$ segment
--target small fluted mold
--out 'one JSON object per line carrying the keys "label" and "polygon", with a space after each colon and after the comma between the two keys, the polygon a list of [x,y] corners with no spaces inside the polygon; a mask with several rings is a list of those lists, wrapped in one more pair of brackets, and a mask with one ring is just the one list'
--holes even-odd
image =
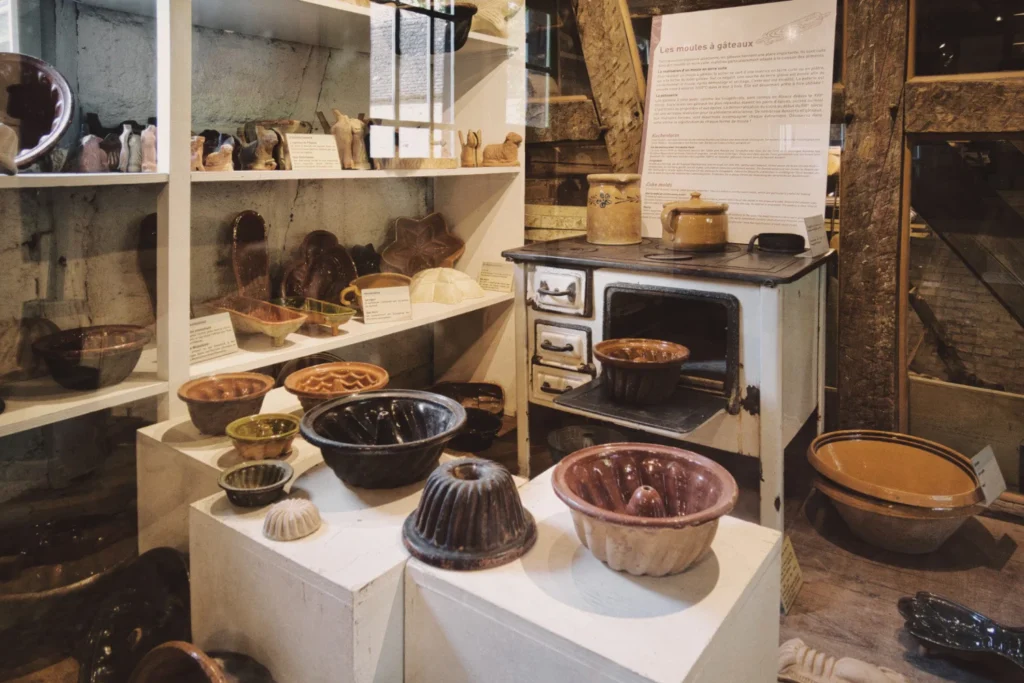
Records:
{"label": "small fluted mold", "polygon": [[271,540],[284,542],[296,540],[311,534],[321,527],[321,517],[318,509],[315,504],[305,499],[293,498],[280,501],[272,506],[268,511],[264,521],[263,532],[264,536]]}
{"label": "small fluted mold", "polygon": [[511,474],[499,464],[474,458],[462,458],[445,463],[432,472],[428,479],[416,511],[405,520],[402,539],[412,555],[428,564],[446,569],[467,570],[495,567],[513,561],[529,550],[536,540],[536,527],[533,517],[523,506]]}
{"label": "small fluted mold", "polygon": [[682,345],[660,340],[632,338],[607,339],[595,345],[594,355],[602,364],[602,383],[605,393],[612,401],[629,404],[653,404],[669,399],[678,383],[680,369],[690,354],[689,349]]}
{"label": "small fluted mold", "polygon": [[280,495],[293,474],[293,469],[289,464],[281,461],[262,460],[240,464],[225,471],[221,476],[218,483],[225,492],[231,503],[243,507],[260,507],[274,502]]}

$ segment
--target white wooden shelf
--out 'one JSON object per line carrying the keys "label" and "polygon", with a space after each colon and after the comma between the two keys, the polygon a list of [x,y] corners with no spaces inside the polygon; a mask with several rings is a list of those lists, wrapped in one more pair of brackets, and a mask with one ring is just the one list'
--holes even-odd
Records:
{"label": "white wooden shelf", "polygon": [[218,373],[246,371],[279,363],[321,352],[333,350],[358,343],[381,338],[403,331],[444,320],[514,299],[511,293],[485,292],[484,297],[467,300],[457,305],[437,304],[413,304],[413,315],[411,320],[367,325],[354,319],[342,326],[342,333],[337,336],[308,336],[298,333],[289,335],[283,347],[272,347],[268,337],[261,335],[239,336],[239,351],[231,355],[207,361],[191,366],[191,376],[195,377]]}
{"label": "white wooden shelf", "polygon": [[520,165],[516,167],[495,167],[439,169],[391,170],[314,170],[205,172],[195,171],[191,173],[192,182],[238,182],[300,180],[327,180],[403,178],[416,177],[457,177],[491,175],[516,175],[523,169]]}
{"label": "white wooden shelf", "polygon": [[[346,48],[366,52],[370,50],[371,9],[345,0],[192,0],[192,23],[196,26],[309,45],[318,45],[337,49]],[[471,32],[465,45],[457,54],[503,51],[518,49],[519,45],[507,39]],[[154,0],[77,0],[84,4],[140,15],[154,16],[156,4]]]}
{"label": "white wooden shelf", "polygon": [[134,372],[121,383],[94,391],[76,391],[65,389],[48,377],[11,383],[0,387],[0,394],[6,402],[6,409],[0,416],[0,437],[31,429],[131,402],[164,394],[168,392],[168,382],[157,379],[156,366],[156,348],[151,348],[144,351]]}
{"label": "white wooden shelf", "polygon": [[111,173],[24,173],[13,176],[0,175],[0,189],[37,189],[63,187],[75,187],[154,184],[164,183],[168,182],[168,173],[125,173],[113,172]]}

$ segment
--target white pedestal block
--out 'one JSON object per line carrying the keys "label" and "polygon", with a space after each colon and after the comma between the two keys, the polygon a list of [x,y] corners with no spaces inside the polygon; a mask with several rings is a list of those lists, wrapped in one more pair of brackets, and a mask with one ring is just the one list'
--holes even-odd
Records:
{"label": "white pedestal block", "polygon": [[450,572],[410,559],[406,573],[405,681],[409,683],[590,683],[602,682],[713,683],[769,683],[776,680],[776,651],[778,647],[781,537],[778,532],[728,517],[722,519],[712,547],[714,552],[684,574],[665,578],[637,577],[613,571],[594,558],[577,540],[568,509],[552,494],[550,469],[520,489],[524,503],[538,522],[538,541],[524,557],[505,566],[477,572]]}
{"label": "white pedestal block", "polygon": [[[168,546],[188,552],[188,509],[192,503],[220,491],[217,481],[224,470],[241,462],[228,436],[211,437],[200,434],[187,416],[149,426],[139,431],[137,438],[138,533],[140,552],[161,546]],[[292,452],[285,460],[295,469],[296,476],[323,461],[319,449],[297,437],[293,445]],[[298,400],[282,388],[271,391],[264,401],[262,413],[280,412],[301,415]]]}

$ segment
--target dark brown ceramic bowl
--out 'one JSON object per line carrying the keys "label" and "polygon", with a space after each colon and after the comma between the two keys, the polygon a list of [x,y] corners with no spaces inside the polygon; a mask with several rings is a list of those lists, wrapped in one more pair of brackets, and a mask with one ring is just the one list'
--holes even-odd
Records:
{"label": "dark brown ceramic bowl", "polygon": [[286,484],[290,481],[294,473],[293,469],[288,463],[277,460],[263,460],[243,463],[235,466],[223,472],[218,481],[219,486],[223,489],[232,504],[242,507],[260,507],[271,504],[280,497]]}
{"label": "dark brown ceramic bowl", "polygon": [[451,442],[451,448],[458,451],[478,453],[490,447],[501,428],[503,423],[502,416],[479,408],[470,408],[465,408],[467,419],[465,427]]}
{"label": "dark brown ceramic bowl", "polygon": [[678,384],[680,369],[690,354],[688,347],[666,341],[634,338],[621,338],[601,341],[594,348],[594,354],[602,365],[602,385],[607,396],[613,401],[630,404],[651,404],[660,402],[669,398]]}
{"label": "dark brown ceramic bowl", "polygon": [[189,381],[181,386],[178,391],[178,396],[187,405],[192,422],[202,433],[210,435],[224,435],[227,425],[240,418],[259,413],[266,395],[274,386],[274,378],[258,373],[244,372],[214,375]]}
{"label": "dark brown ceramic bowl", "polygon": [[144,347],[153,337],[145,328],[131,325],[104,325],[71,329],[48,335],[33,342],[33,351],[44,360],[54,380],[64,387],[73,390],[92,390],[116,384],[127,378],[135,368]]}
{"label": "dark brown ceramic bowl", "polygon": [[52,66],[32,56],[13,53],[0,53],[0,110],[18,134],[19,148],[15,161],[19,168],[27,167],[51,150],[60,140],[70,123],[74,108],[72,92],[65,78]]}
{"label": "dark brown ceramic bowl", "polygon": [[738,496],[738,486],[727,470],[710,459],[680,448],[642,443],[616,443],[583,449],[563,459],[554,469],[552,483],[555,493],[570,509],[579,540],[599,559],[614,569],[637,575],[663,576],[684,571],[708,553],[716,532],[719,518],[733,510]]}

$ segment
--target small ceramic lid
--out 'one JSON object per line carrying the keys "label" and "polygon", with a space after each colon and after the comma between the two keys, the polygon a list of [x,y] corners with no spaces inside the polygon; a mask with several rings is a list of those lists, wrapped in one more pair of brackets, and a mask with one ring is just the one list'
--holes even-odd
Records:
{"label": "small ceramic lid", "polygon": [[664,205],[663,210],[670,210],[674,212],[697,214],[716,214],[725,213],[728,209],[728,204],[713,202],[701,199],[701,193],[697,191],[690,192],[690,199],[685,201],[668,202]]}
{"label": "small ceramic lid", "polygon": [[926,508],[950,508],[974,505],[982,500],[979,482],[968,458],[944,446],[908,435],[880,431],[848,430],[824,434],[816,438],[809,447],[808,458],[813,467],[824,477],[855,492],[885,501]]}
{"label": "small ceramic lid", "polygon": [[641,174],[627,174],[629,173],[617,174],[591,174],[587,176],[588,183],[612,183],[621,184],[639,181],[641,178]]}

